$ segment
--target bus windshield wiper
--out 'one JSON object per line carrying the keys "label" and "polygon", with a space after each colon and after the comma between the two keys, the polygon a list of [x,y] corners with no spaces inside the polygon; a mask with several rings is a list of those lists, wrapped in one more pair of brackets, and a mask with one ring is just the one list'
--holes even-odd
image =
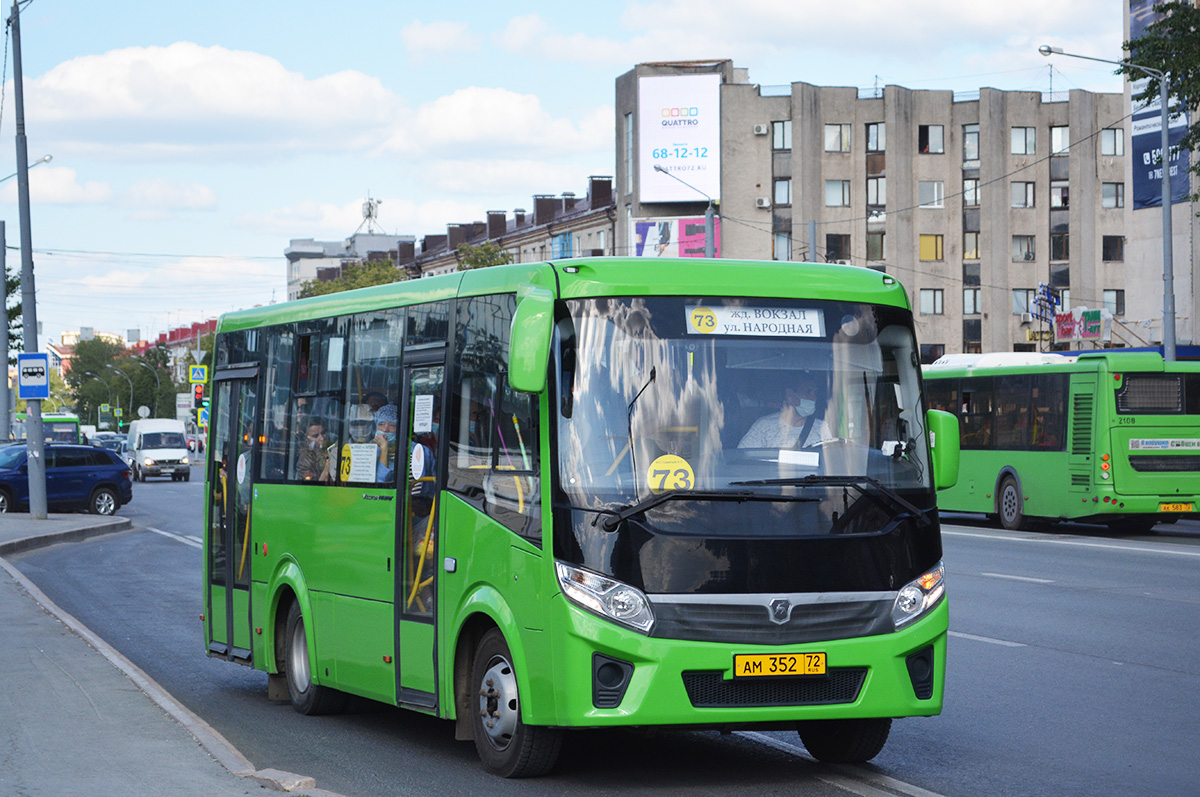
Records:
{"label": "bus windshield wiper", "polygon": [[[682,499],[730,501],[780,501],[779,496],[764,495],[753,491],[707,491],[685,490],[669,490],[652,496],[628,506],[618,511],[602,510],[603,520],[600,513],[593,521],[593,526],[599,522],[604,531],[613,531],[625,520],[644,511],[669,501]],[[803,501],[814,501],[819,500],[814,498],[796,498],[788,497],[788,500]]]}
{"label": "bus windshield wiper", "polygon": [[833,486],[852,487],[864,495],[882,495],[925,524],[932,523],[927,514],[928,510],[921,510],[891,488],[869,476],[846,476],[812,474],[802,477],[738,481],[729,483],[735,486]]}

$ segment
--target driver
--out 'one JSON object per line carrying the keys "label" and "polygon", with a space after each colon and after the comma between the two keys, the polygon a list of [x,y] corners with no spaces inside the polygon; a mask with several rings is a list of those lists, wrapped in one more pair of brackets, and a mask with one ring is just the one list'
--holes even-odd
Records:
{"label": "driver", "polygon": [[809,371],[801,371],[793,384],[784,389],[782,409],[759,418],[751,427],[738,444],[738,448],[798,449],[814,446],[834,438],[832,432],[823,419],[825,400],[822,375]]}

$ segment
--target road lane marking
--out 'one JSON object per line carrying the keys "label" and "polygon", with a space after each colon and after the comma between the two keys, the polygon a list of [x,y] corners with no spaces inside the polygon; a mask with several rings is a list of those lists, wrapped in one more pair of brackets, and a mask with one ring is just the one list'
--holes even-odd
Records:
{"label": "road lane marking", "polygon": [[1152,553],[1190,557],[1200,557],[1200,551],[1184,550],[1109,544],[1032,536],[1015,536],[955,531],[948,531],[943,527],[940,533],[944,536],[956,536],[1024,543],[1041,543],[1119,551],[1130,551],[1142,553]]}
{"label": "road lane marking", "polygon": [[173,533],[152,527],[144,526],[143,528],[163,536],[170,538],[187,545],[197,548],[202,548],[202,543],[197,540]]}
{"label": "road lane marking", "polygon": [[1022,643],[1014,642],[953,631],[948,631],[949,636],[961,638],[1008,647],[1025,647],[1029,645]]}
{"label": "road lane marking", "polygon": [[[898,793],[915,797],[943,797],[939,793],[930,791],[914,785],[877,773],[841,765],[823,765],[829,769],[837,771],[839,775],[815,774],[816,778],[830,785],[863,797],[893,797]],[[801,747],[787,743],[761,732],[749,731],[735,731],[734,735],[740,736],[785,753],[816,763],[814,759]]]}
{"label": "road lane marking", "polygon": [[1027,582],[1045,584],[1054,584],[1054,580],[997,573],[984,572],[979,575],[989,577]]}

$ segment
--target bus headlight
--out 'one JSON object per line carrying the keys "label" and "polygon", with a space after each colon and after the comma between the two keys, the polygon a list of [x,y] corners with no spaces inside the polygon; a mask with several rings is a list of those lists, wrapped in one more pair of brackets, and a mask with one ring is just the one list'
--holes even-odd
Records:
{"label": "bus headlight", "polygon": [[602,616],[647,634],[655,622],[648,599],[640,590],[616,580],[556,561],[556,570],[561,589],[567,598],[578,605]]}
{"label": "bus headlight", "polygon": [[940,600],[945,590],[944,581],[945,571],[943,563],[939,562],[936,567],[925,573],[900,589],[895,600],[892,612],[894,626],[898,629],[922,616]]}

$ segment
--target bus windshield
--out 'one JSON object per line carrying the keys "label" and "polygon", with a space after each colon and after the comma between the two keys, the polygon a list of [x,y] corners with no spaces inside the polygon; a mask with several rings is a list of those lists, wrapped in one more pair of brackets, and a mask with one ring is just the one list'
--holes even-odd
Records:
{"label": "bus windshield", "polygon": [[659,297],[568,300],[567,317],[559,319],[559,480],[573,507],[617,509],[669,492],[720,502],[725,492],[802,501],[811,492],[843,491],[846,477],[868,477],[863,490],[931,491],[911,315],[901,308],[830,301]]}

